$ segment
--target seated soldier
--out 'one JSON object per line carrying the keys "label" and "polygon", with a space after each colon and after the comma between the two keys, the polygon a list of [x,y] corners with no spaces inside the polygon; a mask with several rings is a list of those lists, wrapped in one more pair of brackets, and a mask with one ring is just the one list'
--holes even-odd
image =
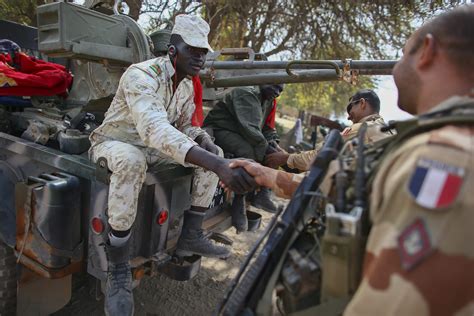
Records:
{"label": "seated soldier", "polygon": [[[380,100],[376,93],[372,90],[367,89],[363,89],[356,92],[349,100],[347,107],[348,119],[352,121],[353,125],[343,130],[341,133],[345,141],[356,136],[361,125],[365,122],[368,126],[368,130],[366,134],[366,142],[371,143],[392,134],[389,132],[381,132],[380,128],[386,125],[383,119],[379,114],[380,108]],[[314,159],[321,147],[322,144],[315,149],[299,153],[290,154],[282,151],[269,154],[265,159],[265,165],[274,168],[285,165],[292,169],[297,169],[301,171],[308,171],[311,163]]]}
{"label": "seated soldier", "polygon": [[[212,128],[215,139],[215,143],[223,149],[225,153],[229,153],[236,157],[248,158],[262,163],[266,154],[279,150],[276,144],[278,137],[275,127],[276,99],[283,90],[283,85],[263,85],[259,87],[245,87],[235,88],[220,101],[209,113],[204,121],[204,127]],[[232,204],[232,210],[233,224],[238,232],[247,230],[247,222],[245,206],[245,196],[236,195]],[[252,198],[252,204],[257,207],[270,212],[276,212],[276,207],[271,198],[271,193],[269,189],[263,188]]]}
{"label": "seated soldier", "polygon": [[210,48],[207,39],[209,28],[208,24],[198,16],[180,15],[176,17],[167,55],[130,66],[122,76],[118,89],[101,125],[89,136],[92,144],[90,151],[91,157],[95,163],[101,157],[105,158],[112,173],[110,180],[108,203],[108,220],[111,230],[105,245],[108,262],[108,271],[105,292],[105,311],[107,315],[133,315],[132,281],[129,260],[128,242],[137,211],[137,203],[141,187],[145,179],[147,166],[153,164],[172,163],[194,168],[193,173],[191,199],[191,208],[185,212],[182,232],[177,244],[177,254],[182,256],[195,255],[211,257],[228,257],[231,253],[226,247],[215,244],[203,233],[202,225],[205,213],[211,203],[219,178],[239,193],[244,193],[252,188],[253,179],[241,169],[233,170],[229,168],[229,161],[221,157],[221,151],[204,131],[191,123],[195,109],[191,77],[197,76],[205,61],[206,54]]}

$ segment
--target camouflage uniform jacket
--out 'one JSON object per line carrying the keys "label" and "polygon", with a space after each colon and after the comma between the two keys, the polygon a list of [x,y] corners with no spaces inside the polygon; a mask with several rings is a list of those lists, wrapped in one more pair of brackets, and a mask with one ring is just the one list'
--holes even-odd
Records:
{"label": "camouflage uniform jacket", "polygon": [[265,122],[273,107],[273,100],[262,100],[262,96],[259,87],[242,87],[234,89],[223,98],[208,114],[204,122],[204,126],[212,128],[216,130],[225,130],[239,134],[249,143],[253,146],[259,160],[262,160],[268,145],[268,141],[279,139],[276,130],[266,125]]}
{"label": "camouflage uniform jacket", "polygon": [[[472,123],[447,124],[407,138],[384,158],[373,182],[370,209],[370,216],[373,224],[366,248],[362,281],[353,299],[346,310],[344,315],[474,315],[474,231],[472,227],[474,220],[474,128]],[[426,114],[426,123],[435,112],[454,109],[451,115],[461,117],[474,116],[474,97],[451,97]],[[439,119],[446,119],[446,112],[439,112]],[[465,105],[462,110],[454,106]]]}
{"label": "camouflage uniform jacket", "polygon": [[186,155],[190,148],[196,145],[194,139],[205,132],[201,129],[192,125],[191,120],[195,107],[193,99],[194,95],[193,86],[191,80],[186,78],[181,81],[173,94],[173,83],[172,78],[175,72],[168,56],[153,59],[130,66],[122,76],[115,96],[106,114],[103,123],[90,136],[92,146],[107,140],[116,140],[139,147],[151,147],[180,164],[188,166],[185,162]]}
{"label": "camouflage uniform jacket", "polygon": [[[359,130],[363,123],[367,123],[367,130],[365,140],[366,144],[370,144],[388,136],[392,135],[391,132],[383,132],[379,129],[386,125],[382,117],[378,114],[374,114],[363,118],[360,122],[354,124],[350,127],[344,129],[341,133],[345,141],[353,138],[357,136]],[[306,151],[299,153],[290,155],[287,161],[287,165],[291,168],[303,171],[309,170],[309,166],[316,156],[323,144],[321,142],[314,150]]]}

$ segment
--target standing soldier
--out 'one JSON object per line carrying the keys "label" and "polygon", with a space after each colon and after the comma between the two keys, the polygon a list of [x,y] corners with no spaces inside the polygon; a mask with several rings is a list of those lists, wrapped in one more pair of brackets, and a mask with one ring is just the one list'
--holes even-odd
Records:
{"label": "standing soldier", "polygon": [[412,125],[399,130],[399,136],[386,158],[382,161],[373,184],[370,215],[373,224],[366,249],[362,283],[346,311],[346,315],[474,315],[474,231],[472,227],[474,220],[474,80],[474,5],[466,5],[443,14],[425,24],[410,37],[404,48],[404,55],[394,68],[393,75],[399,94],[398,104],[400,108],[412,114],[420,115]]}
{"label": "standing soldier", "polygon": [[[378,168],[372,187],[370,214],[372,225],[365,253],[362,282],[346,310],[344,315],[474,315],[474,231],[472,227],[474,222],[474,71],[474,5],[465,5],[440,15],[424,25],[411,36],[404,47],[404,55],[394,68],[393,74],[399,93],[398,106],[409,113],[419,115],[415,119],[397,124],[398,134],[387,148]],[[273,187],[281,194],[292,194],[299,180],[283,172],[278,172],[251,162],[239,161],[230,165],[243,166],[255,179],[258,184]]]}
{"label": "standing soldier", "polygon": [[108,270],[105,295],[105,311],[107,315],[131,315],[133,311],[132,281],[129,260],[128,242],[132,225],[136,217],[138,196],[146,174],[147,164],[175,163],[194,168],[192,184],[191,209],[185,211],[182,232],[177,245],[177,254],[185,256],[194,254],[211,257],[227,257],[231,252],[225,247],[214,244],[203,232],[201,227],[205,213],[212,200],[219,178],[242,194],[252,188],[253,179],[241,169],[236,172],[228,167],[228,161],[221,157],[222,153],[205,132],[191,123],[195,107],[193,100],[193,86],[190,78],[197,75],[204,63],[206,54],[210,48],[207,39],[209,28],[208,24],[198,16],[178,15],[175,21],[167,56],[160,57],[130,66],[121,78],[118,89],[102,124],[91,135],[91,158],[95,163],[101,156],[105,158],[112,173],[110,181],[108,203],[108,220],[111,230],[105,246],[108,260]]}

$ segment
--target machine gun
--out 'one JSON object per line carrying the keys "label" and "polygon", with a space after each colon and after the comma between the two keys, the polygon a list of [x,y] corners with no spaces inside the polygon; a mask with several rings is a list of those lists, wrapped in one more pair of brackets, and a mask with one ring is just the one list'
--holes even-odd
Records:
{"label": "machine gun", "polygon": [[[40,51],[51,57],[66,57],[73,60],[71,68],[75,76],[74,84],[68,102],[74,100],[76,104],[85,104],[109,97],[115,92],[121,75],[128,65],[152,58],[152,41],[135,22],[127,16],[119,14],[109,15],[87,9],[81,6],[63,2],[56,2],[38,7],[38,46]],[[390,75],[396,60],[311,60],[269,61],[259,60],[259,54],[248,48],[228,48],[209,54],[200,75],[204,88],[203,99],[212,100],[221,97],[223,88],[264,84],[293,83],[342,80],[351,83],[355,83],[359,75]]]}

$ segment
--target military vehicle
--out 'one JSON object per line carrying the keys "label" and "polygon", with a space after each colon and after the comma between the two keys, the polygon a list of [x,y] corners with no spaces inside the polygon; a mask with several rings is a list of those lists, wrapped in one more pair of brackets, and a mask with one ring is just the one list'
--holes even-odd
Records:
{"label": "military vehicle", "polygon": [[[5,314],[33,312],[43,314],[52,313],[65,305],[71,298],[71,275],[86,274],[90,276],[96,295],[100,295],[107,267],[103,244],[107,233],[107,197],[110,172],[106,161],[99,159],[97,164],[90,163],[87,155],[89,134],[101,121],[115,93],[120,77],[128,65],[152,58],[152,45],[149,38],[133,19],[117,13],[108,15],[72,3],[56,2],[37,7],[38,29],[3,21],[0,30],[0,38],[7,38],[16,42],[28,52],[44,59],[66,65],[75,77],[67,98],[32,96],[7,102],[4,97],[0,102],[0,281],[0,308]],[[187,280],[199,272],[200,257],[178,258],[173,255],[173,248],[179,236],[183,211],[189,207],[190,170],[183,167],[171,165],[148,170],[145,183],[141,191],[131,243],[131,261],[135,286],[145,274],[164,273],[177,280]],[[210,55],[201,73],[201,78],[205,86],[204,98],[212,102],[234,86],[274,83],[305,82],[323,80],[355,80],[358,74],[388,74],[394,61],[298,61],[282,62],[262,61],[251,49],[226,49]],[[230,215],[223,206],[225,200],[222,191],[217,187],[212,209],[205,219],[205,228],[213,233],[216,240],[226,243],[231,242],[218,232],[230,227]],[[221,61],[222,56],[232,56],[232,61]]]}

